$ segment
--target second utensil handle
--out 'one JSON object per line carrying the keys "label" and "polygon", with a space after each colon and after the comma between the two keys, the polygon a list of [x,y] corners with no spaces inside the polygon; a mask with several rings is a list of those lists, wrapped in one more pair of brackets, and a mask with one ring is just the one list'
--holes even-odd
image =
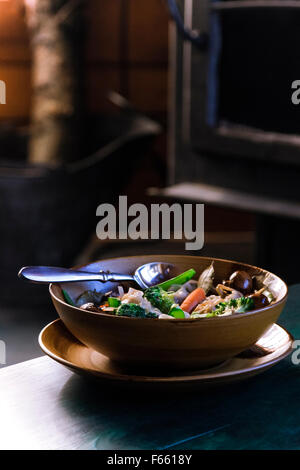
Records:
{"label": "second utensil handle", "polygon": [[133,280],[133,276],[125,274],[100,272],[96,273],[84,271],[74,270],[64,268],[43,266],[29,266],[21,269],[18,275],[20,279],[23,279],[32,282],[45,284],[54,283],[86,281],[98,281],[102,282],[115,281],[126,281]]}

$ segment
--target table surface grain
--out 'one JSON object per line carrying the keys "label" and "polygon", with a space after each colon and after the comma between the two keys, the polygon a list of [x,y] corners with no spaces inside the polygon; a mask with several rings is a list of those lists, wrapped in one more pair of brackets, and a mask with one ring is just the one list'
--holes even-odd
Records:
{"label": "table surface grain", "polygon": [[[0,449],[97,449],[101,450],[186,449],[300,449],[300,410],[298,402],[300,387],[300,365],[293,363],[291,355],[262,374],[244,381],[201,391],[184,393],[176,390],[168,394],[132,390],[128,391],[106,389],[77,375],[45,356],[0,369]],[[286,307],[278,323],[289,330],[297,341],[300,337],[300,285],[291,286]]]}

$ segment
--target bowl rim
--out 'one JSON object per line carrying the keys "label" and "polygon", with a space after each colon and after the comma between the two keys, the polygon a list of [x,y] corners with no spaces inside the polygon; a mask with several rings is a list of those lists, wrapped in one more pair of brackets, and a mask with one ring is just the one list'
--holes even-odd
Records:
{"label": "bowl rim", "polygon": [[[199,322],[204,323],[213,321],[227,321],[244,317],[254,316],[266,311],[275,306],[285,303],[288,295],[288,286],[278,275],[259,267],[238,261],[204,256],[200,256],[171,254],[170,255],[162,254],[157,255],[153,254],[149,255],[141,255],[142,257],[157,258],[161,256],[174,257],[184,257],[193,259],[198,258],[210,261],[219,261],[227,263],[235,263],[247,268],[256,269],[272,275],[279,279],[283,284],[285,292],[281,299],[265,307],[248,312],[224,316],[203,318],[195,318],[175,319],[177,318],[164,319],[164,322],[176,324],[180,323],[185,324]],[[140,318],[120,316],[113,315],[102,312],[93,312],[81,309],[80,307],[73,306],[57,297],[53,291],[54,283],[49,283],[49,290],[50,296],[56,300],[59,303],[75,311],[83,312],[88,315],[117,319],[120,321],[126,321],[153,322],[157,323],[157,318]],[[140,255],[131,255],[129,256],[125,256],[103,259],[97,260],[80,265],[75,266],[70,269],[79,269],[95,263],[112,261],[137,258]]]}

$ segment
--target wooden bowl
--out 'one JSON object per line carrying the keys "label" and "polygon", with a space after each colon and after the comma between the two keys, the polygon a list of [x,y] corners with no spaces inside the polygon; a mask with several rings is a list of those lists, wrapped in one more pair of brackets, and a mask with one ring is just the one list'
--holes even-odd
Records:
{"label": "wooden bowl", "polygon": [[[60,285],[50,284],[50,294],[55,307],[61,319],[70,332],[84,344],[103,354],[112,360],[130,367],[176,369],[200,369],[216,365],[251,347],[278,318],[286,302],[288,289],[285,283],[278,277],[273,274],[278,294],[277,301],[267,307],[251,312],[229,316],[194,319],[143,319],[113,316],[108,314],[85,311],[65,303]],[[169,262],[175,265],[177,274],[193,267],[197,272],[196,278],[214,259],[215,283],[228,279],[231,274],[238,269],[247,271],[251,276],[268,272],[262,269],[237,262],[211,258],[181,255],[150,255],[126,257],[98,261],[80,268],[90,271],[108,270],[112,272],[133,273],[137,267],[151,261]],[[62,284],[71,296],[76,296],[87,290],[93,289],[104,292],[110,291],[113,283],[86,282]]]}

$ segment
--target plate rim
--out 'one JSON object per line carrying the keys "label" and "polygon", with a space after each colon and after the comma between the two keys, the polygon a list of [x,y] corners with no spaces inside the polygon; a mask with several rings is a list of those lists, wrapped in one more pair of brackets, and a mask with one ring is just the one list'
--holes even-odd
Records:
{"label": "plate rim", "polygon": [[[67,360],[50,350],[43,342],[43,336],[54,324],[59,323],[63,325],[67,329],[60,317],[45,326],[40,332],[38,338],[38,342],[41,349],[47,356],[64,366],[76,372],[87,375],[92,375],[95,377],[112,382],[130,382],[140,384],[146,383],[159,384],[178,383],[176,384],[190,383],[194,382],[199,383],[217,382],[221,380],[233,380],[238,378],[241,380],[249,375],[253,376],[273,366],[288,356],[292,352],[294,338],[290,332],[282,326],[276,323],[272,323],[287,334],[289,338],[286,349],[278,356],[266,363],[260,364],[254,367],[247,367],[243,369],[218,373],[217,370],[238,356],[236,356],[225,361],[220,365],[210,369],[207,369],[207,373],[201,372],[183,376],[142,376],[127,373],[115,375],[106,373],[100,370],[88,368],[88,367],[83,368],[73,362]],[[85,345],[73,336],[71,332],[68,332],[79,345],[93,351],[93,349]]]}

